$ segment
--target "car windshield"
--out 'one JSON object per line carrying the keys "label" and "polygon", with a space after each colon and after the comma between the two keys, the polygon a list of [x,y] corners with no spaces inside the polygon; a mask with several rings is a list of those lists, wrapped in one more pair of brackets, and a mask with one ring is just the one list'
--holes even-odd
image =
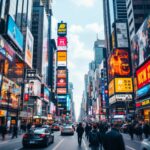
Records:
{"label": "car windshield", "polygon": [[41,129],[36,129],[35,128],[34,133],[39,134],[45,133],[45,128]]}

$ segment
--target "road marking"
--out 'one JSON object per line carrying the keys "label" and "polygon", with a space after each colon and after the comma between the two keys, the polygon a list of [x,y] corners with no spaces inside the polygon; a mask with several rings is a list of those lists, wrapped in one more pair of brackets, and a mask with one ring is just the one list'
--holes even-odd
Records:
{"label": "road marking", "polygon": [[4,141],[0,143],[0,145],[3,144],[4,144],[8,143],[8,139],[7,141]]}
{"label": "road marking", "polygon": [[85,150],[89,150],[88,149],[86,145],[85,140],[83,138],[83,142],[85,149]]}
{"label": "road marking", "polygon": [[130,149],[131,150],[137,150],[127,145],[126,148]]}
{"label": "road marking", "polygon": [[56,150],[64,140],[63,138],[52,150]]}

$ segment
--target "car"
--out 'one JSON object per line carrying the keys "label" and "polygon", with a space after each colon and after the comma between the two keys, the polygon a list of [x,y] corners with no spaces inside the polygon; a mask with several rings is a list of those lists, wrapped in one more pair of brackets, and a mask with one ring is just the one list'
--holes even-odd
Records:
{"label": "car", "polygon": [[148,139],[144,139],[141,143],[141,150],[150,150],[150,136]]}
{"label": "car", "polygon": [[60,129],[60,128],[59,124],[54,123],[53,125],[52,123],[51,129],[54,131],[59,131]]}
{"label": "car", "polygon": [[61,129],[61,135],[69,134],[70,135],[74,135],[74,128],[70,125],[64,125],[66,126],[62,126]]}
{"label": "car", "polygon": [[123,124],[120,129],[121,132],[123,133],[127,133],[128,131],[128,124]]}
{"label": "car", "polygon": [[34,130],[30,130],[26,133],[23,135],[22,144],[24,148],[25,146],[25,148],[30,146],[33,145],[41,145],[47,147],[49,144],[54,142],[54,135],[52,131],[50,129],[46,128],[35,128]]}

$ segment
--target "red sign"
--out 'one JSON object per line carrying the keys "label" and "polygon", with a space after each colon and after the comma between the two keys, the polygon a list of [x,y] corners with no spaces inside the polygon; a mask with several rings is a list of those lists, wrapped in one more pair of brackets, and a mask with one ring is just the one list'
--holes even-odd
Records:
{"label": "red sign", "polygon": [[66,94],[67,92],[66,88],[57,88],[57,94]]}
{"label": "red sign", "polygon": [[58,37],[57,42],[57,46],[67,46],[67,38],[65,37]]}
{"label": "red sign", "polygon": [[57,70],[57,78],[66,78],[66,70]]}
{"label": "red sign", "polygon": [[136,72],[137,78],[137,79],[138,85],[137,83],[138,88],[141,88],[146,85],[150,83],[150,59],[148,62],[143,65],[139,68],[138,68]]}
{"label": "red sign", "polygon": [[29,99],[29,94],[26,94],[25,92],[24,97],[24,101],[28,101]]}
{"label": "red sign", "polygon": [[58,78],[57,81],[57,86],[62,87],[66,86],[66,79],[64,78]]}
{"label": "red sign", "polygon": [[136,107],[141,107],[141,102],[137,102],[139,103],[136,103]]}

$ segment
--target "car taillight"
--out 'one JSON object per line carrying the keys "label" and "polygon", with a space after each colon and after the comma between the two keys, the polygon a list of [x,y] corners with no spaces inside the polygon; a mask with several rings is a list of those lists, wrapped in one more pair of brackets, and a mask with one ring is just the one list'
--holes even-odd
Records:
{"label": "car taillight", "polygon": [[44,138],[45,136],[45,134],[40,134],[39,136],[40,138]]}
{"label": "car taillight", "polygon": [[28,134],[24,134],[23,138],[28,138]]}

